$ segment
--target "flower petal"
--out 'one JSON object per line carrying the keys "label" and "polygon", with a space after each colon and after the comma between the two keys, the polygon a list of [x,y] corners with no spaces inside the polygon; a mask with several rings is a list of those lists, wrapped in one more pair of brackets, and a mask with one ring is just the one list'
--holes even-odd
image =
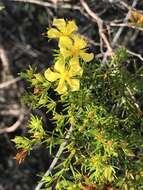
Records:
{"label": "flower petal", "polygon": [[65,48],[69,49],[73,46],[73,42],[72,41],[69,37],[65,36],[62,36],[59,41],[59,47],[61,48]]}
{"label": "flower petal", "polygon": [[61,79],[60,78],[58,86],[55,90],[60,94],[63,94],[67,92],[67,88],[65,82],[65,80]]}
{"label": "flower petal", "polygon": [[61,34],[57,29],[52,28],[48,30],[47,33],[48,37],[51,38],[58,38],[62,35]]}
{"label": "flower petal", "polygon": [[86,47],[87,46],[87,42],[81,37],[77,36],[79,35],[75,35],[73,36],[74,44],[74,48],[77,49],[82,49]]}
{"label": "flower petal", "polygon": [[45,72],[44,75],[45,77],[48,81],[53,82],[60,78],[60,74],[55,72],[51,71],[52,70],[48,68]]}
{"label": "flower petal", "polygon": [[57,60],[55,64],[54,68],[57,72],[61,73],[61,74],[65,72],[65,65],[64,60],[60,58],[60,59]]}
{"label": "flower petal", "polygon": [[64,28],[66,27],[66,21],[63,19],[54,19],[53,22],[53,26],[58,27],[56,28],[60,30],[60,31]]}
{"label": "flower petal", "polygon": [[78,91],[80,87],[80,81],[77,79],[69,79],[67,82],[69,85],[71,89],[71,91]]}
{"label": "flower petal", "polygon": [[63,48],[60,48],[60,53],[64,56],[62,57],[66,58],[71,56],[71,51],[67,49]]}
{"label": "flower petal", "polygon": [[66,29],[69,35],[74,32],[78,30],[78,28],[75,22],[76,21],[68,21]]}
{"label": "flower petal", "polygon": [[87,53],[83,51],[80,52],[80,57],[86,62],[87,62],[91,61],[94,57],[94,54],[92,53]]}
{"label": "flower petal", "polygon": [[78,75],[82,76],[83,72],[83,70],[79,63],[78,59],[76,58],[72,58],[69,63],[70,64],[70,68],[69,73],[70,77],[72,77]]}

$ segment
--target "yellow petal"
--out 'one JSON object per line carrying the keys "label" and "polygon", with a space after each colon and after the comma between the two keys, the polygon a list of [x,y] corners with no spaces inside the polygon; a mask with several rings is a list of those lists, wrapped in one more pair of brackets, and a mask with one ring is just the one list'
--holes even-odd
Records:
{"label": "yellow petal", "polygon": [[54,68],[57,72],[61,73],[61,74],[65,72],[65,65],[64,60],[60,59],[58,59],[55,64]]}
{"label": "yellow petal", "polygon": [[67,82],[69,85],[71,89],[71,91],[78,91],[80,87],[80,83],[78,79],[69,79]]}
{"label": "yellow petal", "polygon": [[78,75],[82,76],[83,72],[83,70],[79,63],[78,59],[76,58],[72,58],[69,63],[70,65],[70,69],[69,73],[70,77]]}
{"label": "yellow petal", "polygon": [[67,88],[64,80],[62,79],[60,79],[58,86],[55,90],[60,94],[63,94],[67,92]]}
{"label": "yellow petal", "polygon": [[86,47],[87,45],[87,43],[83,38],[76,35],[73,36],[74,44],[74,48],[77,49],[82,49]]}
{"label": "yellow petal", "polygon": [[60,53],[64,56],[62,57],[66,58],[71,56],[71,51],[67,49],[63,48],[60,48]]}
{"label": "yellow petal", "polygon": [[83,51],[80,52],[80,57],[86,62],[87,62],[91,61],[94,57],[94,54],[92,53],[87,53]]}
{"label": "yellow petal", "polygon": [[60,74],[55,72],[51,71],[52,70],[48,68],[45,72],[44,75],[45,77],[48,81],[53,82],[60,78]]}
{"label": "yellow petal", "polygon": [[66,21],[63,19],[54,19],[53,22],[53,26],[55,26],[60,30],[66,27]]}
{"label": "yellow petal", "polygon": [[57,29],[52,28],[48,30],[47,34],[49,38],[58,38],[62,35],[61,34]]}
{"label": "yellow petal", "polygon": [[68,21],[66,29],[69,35],[74,32],[78,30],[78,28],[75,22],[76,21]]}
{"label": "yellow petal", "polygon": [[69,49],[73,46],[73,42],[72,41],[69,37],[65,36],[62,36],[61,38],[60,36],[59,45],[60,48],[65,48]]}

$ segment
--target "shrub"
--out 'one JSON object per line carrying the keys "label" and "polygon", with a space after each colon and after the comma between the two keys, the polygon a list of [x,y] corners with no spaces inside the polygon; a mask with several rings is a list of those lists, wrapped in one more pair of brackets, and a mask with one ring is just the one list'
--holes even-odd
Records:
{"label": "shrub", "polygon": [[[93,53],[87,53],[87,41],[76,33],[78,29],[74,21],[66,21],[63,19],[54,19],[53,23],[53,27],[48,30],[47,34],[49,38],[58,40],[58,49],[55,53],[54,67],[46,69],[44,73],[39,73],[31,68],[20,75],[29,82],[30,90],[24,97],[26,104],[34,109],[43,109],[50,118],[51,125],[45,128],[43,119],[35,115],[31,115],[27,130],[28,130],[28,137],[15,137],[14,141],[19,151],[15,158],[20,162],[38,145],[44,143],[48,147],[50,155],[53,160],[48,170],[35,190],[40,189],[44,184],[44,188],[48,190],[52,189],[61,190],[74,190],[103,189],[106,187],[115,189],[117,188],[125,190],[142,189],[143,187],[142,137],[143,113],[140,107],[143,99],[142,94],[143,87],[141,79],[142,75],[142,67],[135,67],[131,72],[128,68],[127,63],[129,57],[125,49],[118,49],[112,58],[105,65],[100,61],[95,62]],[[53,153],[59,148],[56,155]]]}

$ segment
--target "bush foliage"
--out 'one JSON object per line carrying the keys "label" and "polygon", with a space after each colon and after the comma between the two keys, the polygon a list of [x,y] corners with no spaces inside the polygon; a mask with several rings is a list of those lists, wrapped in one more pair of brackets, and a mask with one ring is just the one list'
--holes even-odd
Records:
{"label": "bush foliage", "polygon": [[[27,154],[30,154],[33,149],[42,144],[46,145],[53,160],[56,161],[55,167],[50,167],[47,174],[42,178],[44,185],[43,189],[49,190],[53,189],[60,190],[86,190],[103,189],[108,186],[112,189],[131,190],[143,189],[143,158],[142,153],[143,149],[142,136],[143,114],[141,107],[143,100],[142,92],[143,92],[142,78],[143,68],[132,61],[124,48],[117,49],[116,53],[110,58],[106,64],[93,58],[93,53],[87,53],[87,41],[75,33],[78,29],[74,21],[66,21],[62,19],[55,19],[53,22],[53,27],[48,30],[47,34],[49,38],[58,40],[58,49],[54,54],[55,57],[53,67],[47,69],[43,74],[30,67],[25,73],[21,73],[21,77],[27,80],[30,88],[23,98],[24,102],[33,109],[43,109],[48,118],[49,124],[45,125],[44,120],[36,115],[31,115],[27,129],[29,134],[25,137],[18,136],[13,140],[19,150],[15,158],[20,162],[24,160]],[[62,148],[61,153],[55,155],[55,151]]]}

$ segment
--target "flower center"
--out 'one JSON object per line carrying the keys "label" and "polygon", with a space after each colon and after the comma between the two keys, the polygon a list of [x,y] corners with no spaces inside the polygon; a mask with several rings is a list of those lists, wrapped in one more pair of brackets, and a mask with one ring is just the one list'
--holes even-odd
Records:
{"label": "flower center", "polygon": [[62,76],[64,80],[68,80],[69,76],[69,73],[66,71],[65,70],[63,74],[62,72]]}
{"label": "flower center", "polygon": [[78,56],[79,54],[79,50],[75,48],[72,50],[72,55],[74,56]]}

